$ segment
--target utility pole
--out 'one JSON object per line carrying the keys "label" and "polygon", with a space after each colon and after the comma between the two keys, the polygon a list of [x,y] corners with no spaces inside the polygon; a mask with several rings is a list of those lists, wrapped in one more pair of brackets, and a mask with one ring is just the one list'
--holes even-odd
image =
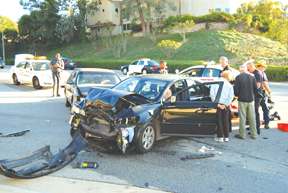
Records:
{"label": "utility pole", "polygon": [[2,41],[3,55],[3,61],[5,64],[5,55],[4,42],[3,28],[3,16],[1,16],[2,26]]}

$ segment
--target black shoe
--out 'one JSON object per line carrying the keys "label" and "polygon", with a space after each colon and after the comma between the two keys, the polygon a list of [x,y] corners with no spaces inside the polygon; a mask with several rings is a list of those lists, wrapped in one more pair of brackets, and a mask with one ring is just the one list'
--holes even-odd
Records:
{"label": "black shoe", "polygon": [[52,97],[55,97],[55,95],[52,95]]}
{"label": "black shoe", "polygon": [[279,120],[281,120],[281,118],[278,113],[277,111],[272,115],[275,115],[273,116]]}
{"label": "black shoe", "polygon": [[266,129],[270,129],[269,125],[265,125],[264,128]]}
{"label": "black shoe", "polygon": [[246,130],[250,130],[249,126],[248,128],[247,126]]}
{"label": "black shoe", "polygon": [[248,135],[251,135],[251,132],[248,132]]}
{"label": "black shoe", "polygon": [[260,135],[260,131],[261,130],[257,131],[257,134]]}
{"label": "black shoe", "polygon": [[57,97],[60,97],[59,93],[58,95],[57,93]]}

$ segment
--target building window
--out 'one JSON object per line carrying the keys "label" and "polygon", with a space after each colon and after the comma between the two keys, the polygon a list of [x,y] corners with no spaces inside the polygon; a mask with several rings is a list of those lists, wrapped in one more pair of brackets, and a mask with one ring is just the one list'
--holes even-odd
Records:
{"label": "building window", "polygon": [[215,11],[220,12],[221,12],[221,8],[215,8]]}
{"label": "building window", "polygon": [[99,5],[103,5],[102,4],[101,0],[99,0]]}
{"label": "building window", "polygon": [[214,10],[215,9],[209,9],[209,14],[211,14]]}
{"label": "building window", "polygon": [[126,23],[128,24],[123,24],[123,31],[130,30],[130,23]]}
{"label": "building window", "polygon": [[102,12],[105,12],[105,9],[102,9]]}
{"label": "building window", "polygon": [[228,13],[230,13],[230,9],[229,8],[225,8],[225,12]]}
{"label": "building window", "polygon": [[100,31],[100,28],[97,28],[98,32]]}

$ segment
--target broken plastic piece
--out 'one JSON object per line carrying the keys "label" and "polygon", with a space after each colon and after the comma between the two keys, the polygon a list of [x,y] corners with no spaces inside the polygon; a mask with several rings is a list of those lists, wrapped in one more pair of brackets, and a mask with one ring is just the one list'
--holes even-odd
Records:
{"label": "broken plastic piece", "polygon": [[198,152],[200,153],[204,153],[206,151],[203,149],[199,149]]}
{"label": "broken plastic piece", "polygon": [[222,155],[223,153],[218,151],[215,153]]}
{"label": "broken plastic piece", "polygon": [[28,179],[40,177],[52,173],[61,169],[71,163],[77,156],[77,155],[87,142],[81,135],[78,130],[74,135],[71,143],[64,149],[54,156],[53,155],[50,150],[50,146],[46,146],[43,148],[38,150],[31,155],[20,158],[8,159],[4,160],[0,160],[0,173],[8,177],[15,178],[24,179]]}
{"label": "broken plastic piece", "polygon": [[197,159],[206,158],[213,157],[216,155],[212,153],[207,153],[205,154],[192,154],[187,156],[183,158],[180,159],[183,161],[187,159]]}
{"label": "broken plastic piece", "polygon": [[97,162],[79,162],[81,163],[77,163],[77,167],[80,168],[95,168],[95,169],[100,166],[99,165]]}
{"label": "broken plastic piece", "polygon": [[16,132],[8,134],[3,135],[5,134],[0,133],[0,137],[12,137],[21,136],[27,133],[28,132],[30,132],[30,130],[23,130],[25,131]]}
{"label": "broken plastic piece", "polygon": [[214,151],[214,148],[208,148],[204,146],[203,146],[200,148],[206,151]]}

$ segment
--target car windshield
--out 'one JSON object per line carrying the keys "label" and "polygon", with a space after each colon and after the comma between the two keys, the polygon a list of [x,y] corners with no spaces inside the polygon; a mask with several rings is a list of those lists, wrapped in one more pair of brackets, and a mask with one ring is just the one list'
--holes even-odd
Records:
{"label": "car windshield", "polygon": [[69,63],[72,63],[72,60],[68,59],[66,59],[62,61]]}
{"label": "car windshield", "polygon": [[45,70],[49,70],[50,68],[50,62],[32,62],[33,69],[36,71]]}
{"label": "car windshield", "polygon": [[119,77],[115,74],[111,73],[107,73],[91,72],[80,72],[77,77],[76,83],[77,85],[86,84],[108,84],[113,85],[117,84],[121,81]]}
{"label": "car windshield", "polygon": [[131,92],[140,94],[144,96],[149,99],[153,100],[155,99],[161,94],[168,83],[168,81],[156,79],[131,78],[123,81],[117,85],[113,88],[115,90]]}

